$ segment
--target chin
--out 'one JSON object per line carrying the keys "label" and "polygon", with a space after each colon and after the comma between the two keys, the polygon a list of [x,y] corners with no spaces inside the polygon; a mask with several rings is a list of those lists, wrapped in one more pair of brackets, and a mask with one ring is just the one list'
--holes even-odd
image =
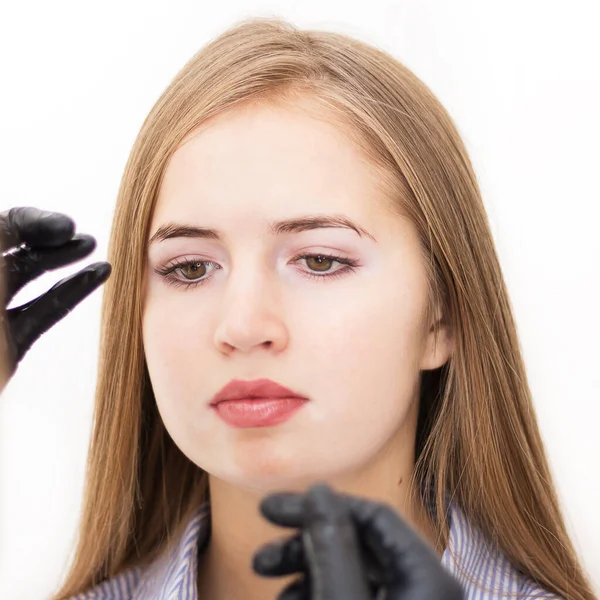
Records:
{"label": "chin", "polygon": [[300,468],[274,469],[272,468],[261,470],[255,467],[249,472],[238,472],[234,475],[230,474],[219,477],[227,482],[231,485],[262,495],[277,492],[287,491],[290,492],[304,492],[315,483],[329,479],[326,474],[314,473],[307,468]]}

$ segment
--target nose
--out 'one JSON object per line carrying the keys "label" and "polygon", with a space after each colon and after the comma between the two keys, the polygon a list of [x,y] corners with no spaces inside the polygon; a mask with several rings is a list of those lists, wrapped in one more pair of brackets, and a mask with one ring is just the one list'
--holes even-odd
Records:
{"label": "nose", "polygon": [[214,343],[220,351],[226,354],[230,354],[237,350],[243,353],[248,353],[258,349],[269,350],[273,352],[280,352],[288,345],[288,331],[283,320],[276,293],[272,285],[265,278],[254,275],[235,282],[230,281],[224,295],[222,307],[214,336]]}

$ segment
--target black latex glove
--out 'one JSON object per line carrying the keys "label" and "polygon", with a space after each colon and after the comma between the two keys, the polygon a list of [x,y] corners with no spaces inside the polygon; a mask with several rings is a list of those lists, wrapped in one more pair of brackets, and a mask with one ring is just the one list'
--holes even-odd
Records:
{"label": "black latex glove", "polygon": [[299,573],[303,575],[279,594],[278,600],[370,600],[380,598],[388,600],[461,600],[465,597],[462,587],[441,564],[440,560],[413,529],[405,522],[395,510],[384,504],[336,493],[323,483],[311,488],[307,494],[286,493],[272,494],[263,500],[260,507],[261,513],[272,523],[286,527],[299,528],[301,532],[280,542],[264,545],[254,556],[252,568],[260,575],[271,577]]}
{"label": "black latex glove", "polygon": [[2,253],[0,268],[2,296],[0,304],[0,316],[8,348],[10,373],[14,372],[18,363],[36,340],[60,320],[81,301],[104,282],[110,274],[111,266],[105,262],[95,263],[60,281],[40,297],[18,307],[6,310],[7,305],[22,287],[46,271],[62,267],[79,260],[90,254],[97,244],[92,236],[81,234],[75,235],[75,224],[68,216],[59,213],[42,211],[32,207],[19,207],[0,213],[0,249]]}

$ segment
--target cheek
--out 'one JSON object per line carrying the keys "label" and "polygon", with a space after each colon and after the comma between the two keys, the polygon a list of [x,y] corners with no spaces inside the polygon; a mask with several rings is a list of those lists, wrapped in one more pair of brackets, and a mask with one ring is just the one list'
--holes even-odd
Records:
{"label": "cheek", "polygon": [[297,344],[305,359],[299,363],[311,366],[303,370],[307,389],[322,401],[313,407],[319,420],[330,422],[332,427],[337,423],[365,425],[365,420],[382,425],[393,416],[400,418],[412,399],[418,381],[421,340],[420,320],[424,306],[422,296],[413,292],[405,293],[393,284],[378,287],[379,293],[357,289],[351,300],[337,303],[336,308],[313,314],[311,319],[307,313],[303,315],[296,331]]}
{"label": "cheek", "polygon": [[202,358],[199,353],[207,351],[207,321],[203,307],[192,291],[179,291],[175,293],[158,289],[150,293],[145,304],[143,318],[143,333],[144,349],[151,374],[173,372],[173,378],[182,379],[178,374],[188,372],[194,365],[196,372]]}
{"label": "cheek", "polygon": [[199,365],[206,364],[207,342],[202,316],[190,295],[186,302],[182,302],[185,293],[169,298],[149,298],[146,304],[143,317],[143,334],[144,352],[152,386],[159,411],[168,429],[172,433],[180,428],[184,421],[198,423],[202,408],[206,406],[208,399],[207,373]]}

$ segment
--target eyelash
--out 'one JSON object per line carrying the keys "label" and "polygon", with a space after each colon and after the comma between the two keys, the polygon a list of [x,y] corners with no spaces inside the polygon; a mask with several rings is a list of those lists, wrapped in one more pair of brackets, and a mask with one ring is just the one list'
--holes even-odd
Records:
{"label": "eyelash", "polygon": [[[156,268],[155,272],[163,277],[166,283],[175,287],[182,287],[186,289],[202,285],[208,281],[211,276],[202,278],[204,279],[184,281],[174,276],[174,274],[177,270],[190,265],[205,264],[217,264],[211,261],[197,260],[187,260],[177,260],[173,263],[161,268]],[[314,272],[305,272],[302,274],[308,278],[320,280],[339,277],[343,276],[354,271],[359,264],[358,261],[335,255],[329,254],[318,253],[314,254],[298,254],[291,260],[294,262],[304,259],[313,258],[320,258],[337,262],[345,266],[331,273],[322,275],[318,275]]]}

